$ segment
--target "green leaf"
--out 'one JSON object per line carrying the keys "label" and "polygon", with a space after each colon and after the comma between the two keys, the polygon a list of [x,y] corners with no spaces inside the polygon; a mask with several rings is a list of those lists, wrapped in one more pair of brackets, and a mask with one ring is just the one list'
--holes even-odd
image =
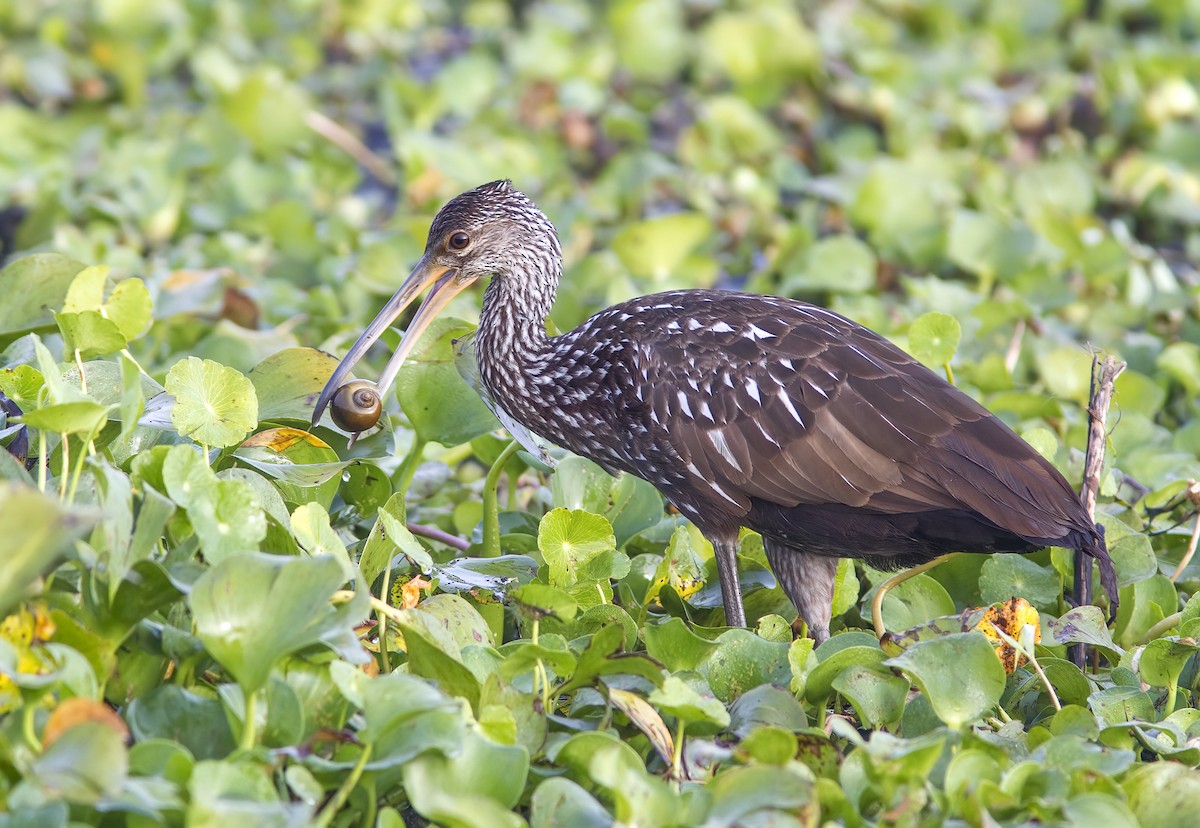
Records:
{"label": "green leaf", "polygon": [[888,592],[884,599],[883,614],[885,626],[890,629],[910,629],[938,617],[954,614],[956,609],[953,599],[940,583],[926,574],[919,574],[906,580]]}
{"label": "green leaf", "polygon": [[787,685],[791,675],[788,659],[789,643],[766,641],[749,630],[733,629],[725,632],[717,640],[718,646],[709,657],[703,670],[714,693],[722,701],[731,702],[747,691],[762,684],[774,684]]}
{"label": "green leaf", "polygon": [[[448,628],[449,624],[432,614],[415,610],[406,613],[405,618],[400,624],[408,654],[408,667],[413,674],[435,681],[448,694],[466,699],[475,711],[479,710],[481,689],[479,681],[461,659],[461,645]],[[463,599],[453,596],[454,600],[466,603]]]}
{"label": "green leaf", "polygon": [[558,689],[563,694],[575,689],[593,684],[597,678],[612,675],[622,675],[639,676],[657,686],[663,679],[662,666],[643,654],[622,651],[624,635],[621,628],[616,625],[602,628],[592,635],[590,642],[580,655],[575,671],[568,682]]}
{"label": "green leaf", "polygon": [[1037,237],[1027,227],[1007,223],[989,214],[960,209],[954,214],[948,233],[947,255],[950,260],[965,270],[984,279],[1010,280],[1027,267],[1036,245]]}
{"label": "green leaf", "polygon": [[1122,783],[1130,805],[1140,825],[1149,826],[1178,824],[1189,813],[1195,814],[1200,806],[1200,780],[1194,770],[1172,762],[1160,762],[1141,766],[1133,770]]}
{"label": "green leaf", "polygon": [[128,770],[128,756],[121,736],[111,727],[99,722],[83,722],[68,729],[32,763],[32,775],[47,795],[61,797],[74,803],[93,804],[106,797],[115,797],[120,791]]}
{"label": "green leaf", "polygon": [[235,744],[232,732],[221,703],[215,698],[200,695],[182,687],[168,684],[155,688],[143,696],[132,700],[124,715],[137,742],[155,739],[169,740],[182,746],[195,757],[202,759],[223,757],[233,750]]}
{"label": "green leaf", "polygon": [[37,491],[19,484],[0,481],[0,537],[4,537],[4,566],[0,567],[0,615],[6,614],[26,593],[35,578],[50,571],[74,540],[84,534],[96,520],[96,516],[65,509],[55,501]]}
{"label": "green leaf", "polygon": [[868,245],[851,235],[839,235],[821,239],[815,243],[807,253],[805,264],[798,275],[786,278],[785,287],[789,293],[824,291],[840,293],[863,293],[875,285],[877,261],[874,252]]}
{"label": "green leaf", "polygon": [[268,825],[287,825],[307,822],[312,810],[303,804],[280,802],[272,781],[263,767],[252,761],[221,761],[207,760],[196,763],[188,785],[189,798],[188,823],[197,828],[217,828],[222,825],[245,824]]}
{"label": "green leaf", "polygon": [[240,372],[212,361],[189,357],[175,364],[168,373],[165,386],[165,391],[176,399],[171,414],[172,422],[180,433],[204,445],[226,447],[239,443],[258,422],[258,407],[254,387]]}
{"label": "green leaf", "polygon": [[529,753],[523,746],[497,744],[474,730],[467,730],[461,751],[452,756],[428,751],[402,767],[404,784],[415,810],[423,816],[438,823],[483,828],[524,825],[524,821],[510,810],[516,805],[524,789],[529,769]]}
{"label": "green leaf", "polygon": [[[597,573],[587,573],[579,571],[598,556],[615,551],[615,537],[610,524],[604,517],[582,510],[570,511],[559,508],[547,513],[539,523],[538,546],[550,570],[549,580],[551,585],[562,587],[570,586],[578,582],[612,578],[612,565],[600,567]],[[624,569],[628,572],[628,559]]]}
{"label": "green leaf", "polygon": [[180,445],[171,447],[163,462],[163,480],[171,499],[185,508],[206,558],[215,565],[231,557],[257,550],[267,531],[266,519],[252,488],[245,482],[235,479],[217,479],[203,459],[193,448]]}
{"label": "green leaf", "polygon": [[57,253],[37,253],[13,261],[0,271],[0,293],[6,300],[0,303],[0,348],[27,332],[48,330],[55,324],[50,310],[61,306],[74,279],[85,268],[84,264]]}
{"label": "green leaf", "polygon": [[54,315],[63,336],[68,353],[77,351],[86,359],[120,350],[144,332],[151,320],[151,301],[149,293],[143,282],[135,278],[122,281],[114,288],[108,301],[104,301],[104,288],[110,272],[107,266],[86,267],[75,276],[67,293],[62,312]]}
{"label": "green leaf", "polygon": [[884,662],[885,656],[877,644],[873,646],[853,645],[831,652],[826,651],[826,646],[847,635],[838,635],[828,641],[817,654],[820,660],[805,676],[804,691],[806,699],[813,703],[823,703],[833,690],[834,681],[845,671],[855,666],[876,667]]}
{"label": "green leaf", "polygon": [[252,552],[223,560],[194,583],[189,600],[199,637],[211,654],[230,672],[248,694],[263,687],[273,665],[284,656],[322,642],[336,648],[344,659],[361,663],[367,659],[354,635],[353,627],[366,612],[365,593],[358,592],[355,599],[335,608],[328,601],[343,583],[343,570],[332,557],[308,558],[284,558]]}
{"label": "green leaf", "polygon": [[983,604],[989,604],[1005,601],[1012,597],[1021,597],[1040,610],[1055,610],[1060,594],[1060,585],[1058,576],[1053,570],[1039,565],[1023,556],[1015,554],[995,554],[988,556],[981,569],[979,583]]}
{"label": "green leaf", "polygon": [[661,662],[670,670],[690,670],[697,669],[719,645],[698,635],[681,618],[671,617],[657,623],[647,623],[642,628],[642,635],[645,641],[647,653],[653,658]]}
{"label": "green leaf", "polygon": [[130,278],[122,281],[117,284],[102,307],[106,317],[115,323],[124,339],[128,342],[138,338],[149,326],[152,316],[151,298],[148,290],[142,280],[137,278]]}
{"label": "green leaf", "polygon": [[120,371],[122,392],[119,403],[119,414],[122,425],[121,438],[128,438],[138,426],[138,422],[145,410],[146,391],[142,375],[136,362],[126,354],[120,354]]}
{"label": "green leaf", "polygon": [[713,801],[706,825],[723,826],[762,824],[786,824],[787,815],[801,813],[806,806],[811,806],[813,798],[812,783],[806,776],[789,768],[758,765],[736,767],[719,775],[706,787]]}
{"label": "green leaf", "polygon": [[306,431],[287,427],[264,430],[250,436],[233,453],[237,459],[276,481],[276,486],[286,501],[298,505],[314,501],[327,508],[331,505],[338,490],[340,474],[355,461],[340,461],[336,452],[323,441]]}
{"label": "green leaf", "polygon": [[386,508],[379,512],[378,519],[385,531],[388,539],[407,557],[423,572],[427,572],[433,569],[433,560],[429,553],[407,527],[406,523],[402,520],[397,520]]}
{"label": "green leaf", "polygon": [[909,351],[918,359],[930,366],[940,367],[950,362],[959,346],[962,334],[961,326],[957,319],[947,314],[938,312],[931,312],[920,315],[910,326],[908,336]]}
{"label": "green leaf", "polygon": [[1047,619],[1047,626],[1056,644],[1080,643],[1100,647],[1115,655],[1123,652],[1113,641],[1102,611],[1098,607],[1086,606],[1072,609],[1058,619]]}
{"label": "green leaf", "polygon": [[13,367],[0,369],[0,391],[23,410],[27,411],[36,407],[39,393],[44,384],[44,380],[41,373],[30,365],[18,365]]}
{"label": "green leaf", "polygon": [[905,700],[910,687],[907,680],[888,672],[884,672],[856,663],[835,677],[832,683],[833,689],[850,701],[862,722],[869,727],[876,728],[897,723],[903,713]]}
{"label": "green leaf", "polygon": [[271,355],[257,364],[247,376],[254,386],[259,406],[259,419],[263,421],[294,419],[310,422],[314,401],[338,363],[337,358],[328,353],[311,348],[289,348]]}
{"label": "green leaf", "polygon": [[730,716],[724,705],[713,696],[703,695],[677,676],[669,675],[664,680],[661,686],[652,691],[648,700],[662,711],[677,718],[682,722],[709,726],[708,730],[702,729],[698,732],[712,732],[712,727],[718,730],[729,726]]}
{"label": "green leaf", "polygon": [[420,439],[450,445],[459,445],[498,427],[498,421],[459,375],[454,363],[453,340],[471,331],[472,327],[457,319],[442,317],[434,320],[423,333],[396,378],[396,392],[402,408]]}
{"label": "green leaf", "polygon": [[106,318],[98,311],[88,310],[75,313],[55,313],[55,319],[63,336],[65,348],[69,354],[78,351],[82,359],[90,359],[119,351],[126,346],[127,341],[114,321]]}
{"label": "green leaf", "polygon": [[1153,686],[1163,687],[1174,686],[1187,663],[1200,648],[1194,642],[1168,639],[1157,639],[1148,643],[1142,651],[1138,664],[1138,671],[1144,681]]}
{"label": "green leaf", "polygon": [[835,577],[834,592],[832,602],[832,617],[836,618],[846,612],[857,604],[861,588],[853,560],[849,558],[841,558],[838,563]]}
{"label": "green leaf", "polygon": [[664,279],[675,271],[687,255],[712,234],[711,220],[701,214],[682,212],[648,219],[625,226],[612,240],[611,248],[621,261],[634,275],[654,279]]}
{"label": "green leaf", "polygon": [[19,419],[23,424],[45,431],[66,434],[81,434],[88,435],[97,433],[107,418],[109,411],[107,407],[92,401],[76,401],[48,405],[22,415]]}
{"label": "green leaf", "polygon": [[530,806],[530,828],[558,828],[568,826],[575,828],[611,828],[614,819],[593,796],[578,784],[564,777],[551,777],[541,782],[533,793]]}
{"label": "green leaf", "polygon": [[529,583],[510,590],[508,594],[519,612],[532,620],[549,617],[566,622],[573,619],[578,609],[578,603],[570,594],[556,587],[538,583]]}
{"label": "green leaf", "polygon": [[[952,728],[957,729],[980,718],[998,703],[1005,686],[1006,678],[1003,668],[986,638],[978,633],[960,633],[917,643],[902,653],[884,662],[888,666],[900,669],[922,690],[940,719]],[[954,669],[947,669],[947,665],[954,665]]]}
{"label": "green leaf", "polygon": [[328,555],[337,560],[342,567],[345,581],[353,581],[355,573],[344,544],[331,526],[329,513],[318,503],[308,503],[296,508],[291,515],[290,526],[293,534],[301,549],[313,557]]}
{"label": "green leaf", "polygon": [[762,685],[741,695],[730,707],[731,725],[729,729],[736,735],[743,737],[762,726],[770,726],[793,734],[807,727],[808,718],[803,706],[794,695],[781,687],[770,685]]}

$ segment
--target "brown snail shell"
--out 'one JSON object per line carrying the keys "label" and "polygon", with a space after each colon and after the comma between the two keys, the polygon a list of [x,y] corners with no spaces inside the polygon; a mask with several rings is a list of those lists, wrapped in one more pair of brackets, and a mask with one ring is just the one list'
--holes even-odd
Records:
{"label": "brown snail shell", "polygon": [[373,383],[363,380],[355,380],[342,385],[336,392],[330,404],[330,414],[335,424],[344,431],[357,433],[374,427],[379,421],[382,411],[382,402],[378,389]]}

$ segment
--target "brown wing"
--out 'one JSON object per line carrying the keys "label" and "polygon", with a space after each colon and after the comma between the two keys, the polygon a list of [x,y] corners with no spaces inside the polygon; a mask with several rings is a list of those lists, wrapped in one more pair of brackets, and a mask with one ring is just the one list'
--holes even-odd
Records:
{"label": "brown wing", "polygon": [[745,514],[751,497],[783,506],[837,504],[893,515],[940,509],[970,509],[999,526],[1027,538],[1062,538],[1079,525],[1079,500],[1061,475],[1026,443],[987,410],[883,338],[827,310],[796,302],[733,293],[691,292],[683,309],[640,332],[638,368],[646,376],[648,429],[680,459],[698,487],[708,486],[725,509],[734,504]]}

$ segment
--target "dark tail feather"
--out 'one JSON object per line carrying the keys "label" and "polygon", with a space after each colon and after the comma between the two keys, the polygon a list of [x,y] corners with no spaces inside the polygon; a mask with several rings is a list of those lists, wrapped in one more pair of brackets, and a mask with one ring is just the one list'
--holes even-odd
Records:
{"label": "dark tail feather", "polygon": [[1116,575],[1112,560],[1108,552],[1105,539],[1104,529],[1102,525],[1096,524],[1094,532],[1089,536],[1085,535],[1078,549],[1083,553],[1094,559],[1099,565],[1101,583],[1110,600],[1110,622],[1115,620],[1119,606],[1119,589]]}

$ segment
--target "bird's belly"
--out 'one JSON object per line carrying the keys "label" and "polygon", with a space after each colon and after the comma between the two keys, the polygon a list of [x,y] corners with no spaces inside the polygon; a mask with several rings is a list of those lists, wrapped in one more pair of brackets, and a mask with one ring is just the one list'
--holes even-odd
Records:
{"label": "bird's belly", "polygon": [[995,525],[981,516],[965,510],[939,509],[899,514],[889,514],[835,505],[783,507],[755,500],[745,525],[798,551],[827,556],[863,558],[875,566],[888,569],[914,565],[950,552],[1029,552],[1041,546]]}

